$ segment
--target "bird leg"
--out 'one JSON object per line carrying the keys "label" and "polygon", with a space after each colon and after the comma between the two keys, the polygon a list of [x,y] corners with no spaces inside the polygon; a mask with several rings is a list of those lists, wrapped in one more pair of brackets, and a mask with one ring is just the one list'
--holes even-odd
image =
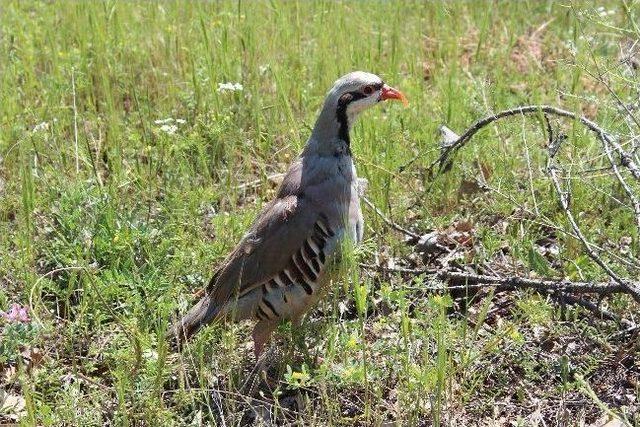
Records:
{"label": "bird leg", "polygon": [[252,337],[254,341],[254,353],[257,361],[259,359],[265,345],[269,340],[272,332],[276,329],[277,324],[273,322],[261,321],[255,325],[252,333]]}

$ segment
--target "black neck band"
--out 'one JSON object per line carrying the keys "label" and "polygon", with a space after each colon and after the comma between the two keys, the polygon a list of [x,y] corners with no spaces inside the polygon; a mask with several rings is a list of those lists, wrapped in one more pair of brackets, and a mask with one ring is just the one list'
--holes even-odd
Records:
{"label": "black neck band", "polygon": [[348,120],[347,113],[347,109],[348,105],[352,102],[360,99],[365,98],[365,95],[357,91],[349,92],[344,94],[339,98],[338,102],[338,106],[336,112],[336,116],[339,126],[339,130],[338,135],[340,139],[344,141],[347,145],[347,147],[350,147],[349,125]]}

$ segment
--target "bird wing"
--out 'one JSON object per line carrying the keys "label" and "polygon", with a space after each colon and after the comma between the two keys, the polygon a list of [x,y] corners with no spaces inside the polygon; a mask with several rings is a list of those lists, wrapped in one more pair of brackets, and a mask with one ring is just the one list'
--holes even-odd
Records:
{"label": "bird wing", "polygon": [[208,295],[214,306],[221,306],[236,296],[247,292],[252,288],[261,284],[284,269],[312,232],[320,214],[317,205],[298,195],[289,195],[274,200],[262,211],[248,232],[215,273],[208,287]]}
{"label": "bird wing", "polygon": [[236,297],[263,283],[286,268],[294,253],[300,249],[313,229],[314,224],[320,214],[306,198],[295,195],[288,195],[276,199],[266,206],[247,233],[214,274],[209,283],[206,294],[176,323],[170,328],[169,335],[172,347],[177,348],[187,339],[198,331],[201,327],[210,322],[224,312],[226,304]]}

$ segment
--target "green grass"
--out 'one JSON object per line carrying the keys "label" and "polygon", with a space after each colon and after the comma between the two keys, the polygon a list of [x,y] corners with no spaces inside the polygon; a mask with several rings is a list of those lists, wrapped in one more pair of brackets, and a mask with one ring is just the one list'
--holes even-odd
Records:
{"label": "green grass", "polygon": [[[595,63],[611,71],[613,90],[630,98],[639,76],[619,73],[618,43],[639,37],[637,1],[607,2],[614,15],[599,17],[594,3],[518,2],[189,2],[28,2],[6,0],[0,8],[0,309],[14,302],[30,306],[30,326],[0,324],[0,388],[25,400],[18,421],[23,425],[226,425],[241,425],[249,418],[245,383],[253,366],[248,325],[209,327],[181,355],[170,353],[162,339],[171,315],[185,310],[276,188],[269,176],[283,172],[304,144],[326,92],[337,77],[355,68],[375,72],[408,95],[410,108],[387,104],[364,114],[351,137],[359,174],[369,180],[368,198],[396,221],[419,232],[446,229],[457,221],[471,221],[477,246],[460,261],[478,265],[495,260],[507,246],[509,263],[521,272],[584,280],[605,280],[603,273],[587,259],[577,241],[558,231],[559,252],[556,265],[532,251],[536,240],[549,236],[549,223],[569,231],[545,172],[544,121],[518,118],[483,131],[456,156],[452,171],[430,180],[426,168],[439,155],[437,128],[442,122],[458,132],[482,116],[520,104],[547,103],[586,113],[612,132],[629,133],[606,90],[588,75]],[[252,396],[289,409],[291,396],[297,399],[296,411],[283,409],[274,416],[307,425],[418,425],[535,424],[537,407],[548,424],[570,425],[597,420],[604,405],[638,423],[638,401],[614,398],[639,392],[637,342],[612,339],[619,327],[571,305],[564,309],[549,298],[525,291],[507,295],[485,291],[468,299],[423,289],[436,285],[429,279],[360,271],[356,261],[371,263],[375,256],[401,262],[421,258],[371,211],[365,208],[366,240],[329,299],[310,315],[304,327],[311,350],[325,359],[314,366],[303,364],[289,341],[290,328],[284,325],[277,334],[276,388]],[[572,181],[574,209],[590,238],[602,245],[632,237],[632,257],[638,257],[633,211],[614,201],[625,194],[606,177]],[[604,164],[597,141],[579,126],[563,122],[569,138],[559,158],[575,174]],[[630,297],[608,297],[608,308],[620,316],[638,312]],[[482,171],[493,192],[465,192],[463,187]],[[173,135],[164,132],[155,120],[182,119]],[[218,83],[240,82],[244,91],[220,94]],[[635,353],[630,367],[612,364],[612,356]],[[537,219],[518,214],[517,206],[539,213]],[[11,417],[0,409],[0,424]]]}

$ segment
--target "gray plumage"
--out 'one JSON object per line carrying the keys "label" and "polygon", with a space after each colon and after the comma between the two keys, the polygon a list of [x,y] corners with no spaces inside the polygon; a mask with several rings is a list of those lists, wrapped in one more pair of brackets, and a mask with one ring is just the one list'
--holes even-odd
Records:
{"label": "gray plumage", "polygon": [[245,319],[254,319],[258,321],[253,334],[257,356],[279,321],[287,319],[298,322],[303,314],[315,303],[327,278],[327,267],[335,256],[341,240],[345,238],[358,242],[362,239],[363,223],[359,200],[358,181],[350,152],[349,129],[360,112],[382,100],[390,98],[404,100],[400,93],[385,85],[377,75],[361,72],[353,72],[337,80],[327,96],[312,133],[301,155],[289,168],[281,184],[275,199],[266,205],[246,234],[214,274],[202,299],[180,320],[172,326],[171,332],[178,344],[195,333],[204,325],[218,319],[238,321]]}

